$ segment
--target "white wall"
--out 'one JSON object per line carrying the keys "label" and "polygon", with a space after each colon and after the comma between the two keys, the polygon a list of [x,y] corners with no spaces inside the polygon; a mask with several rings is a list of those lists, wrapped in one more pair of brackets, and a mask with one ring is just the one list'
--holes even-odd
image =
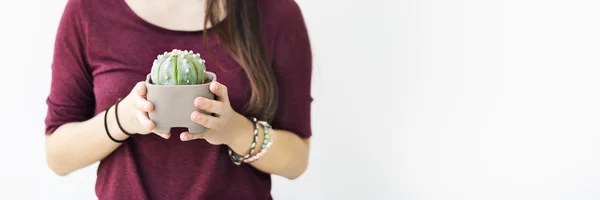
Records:
{"label": "white wall", "polygon": [[[315,56],[314,95],[314,134],[309,171],[300,179],[292,182],[277,178],[273,190],[276,199],[394,199],[417,200],[533,200],[587,200],[600,199],[600,81],[599,2],[591,0],[514,0],[492,1],[464,0],[377,0],[369,1],[299,0],[311,32]],[[43,143],[43,124],[54,33],[65,1],[38,1],[6,1],[1,8],[2,34],[11,34],[0,38],[4,63],[0,97],[0,123],[4,136],[0,141],[0,199],[47,199],[94,199],[95,165],[58,179],[45,167]]]}

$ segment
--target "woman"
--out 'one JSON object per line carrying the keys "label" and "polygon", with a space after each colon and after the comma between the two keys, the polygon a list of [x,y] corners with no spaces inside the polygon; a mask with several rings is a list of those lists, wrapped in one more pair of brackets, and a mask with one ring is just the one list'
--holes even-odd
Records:
{"label": "woman", "polygon": [[[306,171],[311,132],[310,111],[311,51],[307,32],[300,9],[293,0],[139,0],[69,0],[65,9],[57,31],[52,68],[51,90],[47,100],[46,136],[47,164],[54,172],[62,176],[100,160],[97,175],[96,194],[101,199],[270,199],[271,173],[294,180]],[[201,54],[206,61],[207,70],[217,74],[219,82],[210,85],[211,91],[216,94],[217,100],[198,98],[192,104],[199,108],[217,114],[212,116],[196,112],[190,114],[190,119],[210,129],[202,134],[191,134],[185,129],[172,129],[169,134],[154,134],[155,124],[147,117],[154,105],[145,99],[146,89],[142,83],[157,55],[173,49],[191,50]],[[248,155],[253,144],[255,128],[252,117],[272,127],[272,131],[258,124],[258,138],[252,154]],[[269,148],[260,148],[265,134],[273,136],[269,138],[273,145]],[[235,159],[240,157],[253,158],[242,161]]]}

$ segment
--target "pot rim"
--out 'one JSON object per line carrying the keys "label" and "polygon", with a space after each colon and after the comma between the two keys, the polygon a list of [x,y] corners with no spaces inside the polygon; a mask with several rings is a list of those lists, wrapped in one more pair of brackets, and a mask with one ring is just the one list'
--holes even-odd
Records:
{"label": "pot rim", "polygon": [[200,86],[207,85],[213,82],[215,82],[217,81],[217,77],[215,73],[208,71],[206,71],[206,74],[210,77],[212,77],[211,81],[206,83],[201,84],[185,85],[157,85],[151,82],[151,73],[147,74],[145,82],[149,85],[156,87],[195,87]]}

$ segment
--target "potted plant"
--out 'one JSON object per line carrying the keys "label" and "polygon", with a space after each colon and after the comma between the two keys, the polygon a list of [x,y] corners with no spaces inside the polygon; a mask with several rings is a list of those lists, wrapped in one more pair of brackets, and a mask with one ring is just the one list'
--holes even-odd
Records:
{"label": "potted plant", "polygon": [[155,133],[169,133],[171,128],[181,127],[188,128],[189,133],[200,133],[205,131],[207,128],[190,120],[190,116],[193,111],[198,111],[206,114],[210,114],[194,106],[194,100],[198,97],[202,97],[214,100],[215,96],[209,89],[209,83],[216,81],[216,74],[206,71],[205,62],[198,53],[194,54],[193,51],[184,51],[175,49],[170,52],[166,52],[157,56],[153,63],[151,73],[147,75],[146,80],[147,93],[146,97],[154,106],[154,110],[149,113],[149,119],[155,122]]}

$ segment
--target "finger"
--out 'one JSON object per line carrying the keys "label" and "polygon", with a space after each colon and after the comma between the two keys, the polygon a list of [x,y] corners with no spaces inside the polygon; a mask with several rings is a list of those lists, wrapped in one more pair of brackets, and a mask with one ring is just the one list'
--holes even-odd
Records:
{"label": "finger", "polygon": [[220,114],[224,113],[223,112],[224,103],[219,101],[209,99],[201,97],[197,97],[194,102],[194,104],[196,107],[211,113]]}
{"label": "finger", "polygon": [[188,141],[198,139],[204,139],[203,136],[205,135],[202,133],[194,133],[186,132],[182,132],[180,135],[180,140],[184,141]]}
{"label": "finger", "polygon": [[171,137],[171,133],[155,133],[155,135],[157,135],[165,139],[169,139]]}
{"label": "finger", "polygon": [[147,92],[145,82],[141,81],[142,82],[138,82],[135,86],[134,90],[137,95],[145,97],[145,96]]}
{"label": "finger", "polygon": [[228,102],[229,101],[227,88],[225,85],[219,84],[221,83],[214,81],[216,82],[212,82],[209,87],[210,91],[216,95],[218,97],[219,101],[226,102]]}
{"label": "finger", "polygon": [[219,118],[201,113],[197,111],[193,111],[191,115],[191,120],[194,122],[204,126],[210,129],[218,129],[220,128],[221,120]]}
{"label": "finger", "polygon": [[201,133],[191,133],[187,131],[181,133],[180,135],[180,139],[183,141],[188,141],[198,139],[206,139],[207,136],[214,133],[214,131],[213,129],[209,129]]}
{"label": "finger", "polygon": [[135,104],[134,106],[139,110],[145,112],[151,112],[154,108],[152,103],[143,98],[138,96],[140,98],[136,99]]}
{"label": "finger", "polygon": [[148,118],[147,114],[141,111],[138,111],[137,114],[137,119],[140,125],[148,131],[152,131],[155,127],[155,123]]}

